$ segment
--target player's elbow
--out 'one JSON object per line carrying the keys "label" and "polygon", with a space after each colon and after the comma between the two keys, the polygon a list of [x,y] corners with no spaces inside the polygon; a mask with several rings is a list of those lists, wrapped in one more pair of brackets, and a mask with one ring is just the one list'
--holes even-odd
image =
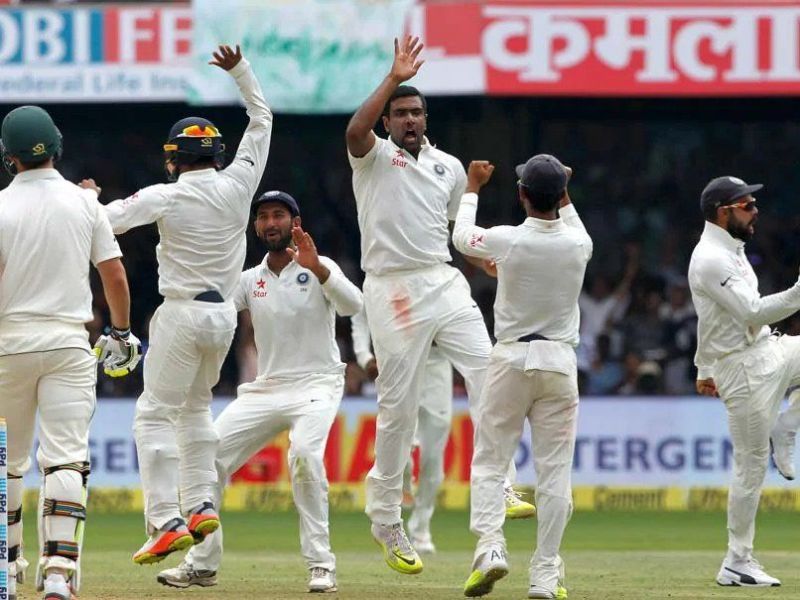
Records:
{"label": "player's elbow", "polygon": [[360,293],[339,307],[338,314],[343,317],[351,317],[361,312],[363,308],[363,297]]}
{"label": "player's elbow", "polygon": [[97,264],[97,269],[101,279],[103,286],[106,290],[110,289],[127,288],[127,278],[126,271],[122,262],[119,258],[113,258]]}

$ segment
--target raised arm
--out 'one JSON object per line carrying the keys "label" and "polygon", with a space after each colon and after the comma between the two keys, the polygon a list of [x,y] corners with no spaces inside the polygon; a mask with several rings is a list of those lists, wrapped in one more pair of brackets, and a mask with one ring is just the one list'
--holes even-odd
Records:
{"label": "raised arm", "polygon": [[270,148],[273,119],[272,113],[266,102],[260,85],[248,61],[242,57],[240,48],[237,44],[235,51],[229,46],[222,45],[213,54],[213,58],[209,63],[228,72],[237,84],[244,102],[249,121],[232,163],[226,168],[224,172],[243,185],[247,191],[247,201],[254,194],[263,175]]}
{"label": "raised arm", "polygon": [[418,37],[407,36],[402,44],[395,37],[394,44],[394,59],[390,72],[381,82],[376,89],[364,102],[355,113],[348,124],[346,132],[346,141],[348,150],[351,155],[358,158],[365,156],[373,147],[375,143],[375,135],[372,129],[381,116],[385,105],[397,87],[415,75],[424,62],[417,59],[423,47]]}
{"label": "raised arm", "polygon": [[104,206],[107,215],[114,233],[121,234],[135,227],[155,222],[168,210],[171,201],[166,192],[166,185],[158,184],[143,189],[124,199],[114,201]]}
{"label": "raised arm", "polygon": [[469,166],[466,189],[460,203],[452,236],[453,243],[457,250],[467,257],[474,257],[482,259],[495,259],[496,255],[487,240],[488,230],[475,225],[479,190],[489,181],[495,167],[487,161],[472,161]]}

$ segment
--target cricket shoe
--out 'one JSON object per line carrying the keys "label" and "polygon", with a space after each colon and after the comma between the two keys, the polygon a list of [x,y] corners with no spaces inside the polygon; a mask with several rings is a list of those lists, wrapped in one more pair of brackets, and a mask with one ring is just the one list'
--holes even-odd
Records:
{"label": "cricket shoe", "polygon": [[335,575],[334,571],[321,567],[312,567],[310,570],[310,577],[308,585],[308,591],[312,593],[330,593],[338,591]]}
{"label": "cricket shoe", "polygon": [[717,583],[722,586],[747,587],[777,587],[781,585],[780,580],[771,576],[765,572],[761,564],[753,558],[742,561],[730,561],[726,558],[723,562],[716,579]]}
{"label": "cricket shoe", "polygon": [[787,480],[792,480],[796,478],[794,458],[795,449],[796,431],[788,430],[780,426],[780,419],[770,434],[770,444],[773,460],[780,474]]}
{"label": "cricket shoe", "polygon": [[216,571],[208,570],[198,570],[184,560],[176,567],[161,571],[157,576],[157,581],[163,585],[178,588],[186,588],[193,585],[204,587],[209,587],[217,585],[217,575]]}
{"label": "cricket shoe", "polygon": [[474,563],[473,570],[464,586],[464,595],[468,597],[479,597],[488,594],[492,591],[495,582],[506,576],[509,572],[509,568],[505,548],[501,545],[497,544],[489,547],[478,558]]}
{"label": "cricket shoe", "polygon": [[403,574],[419,574],[423,569],[423,563],[409,541],[403,528],[402,521],[391,525],[372,524],[371,532],[375,540],[382,548],[385,561],[389,567]]}
{"label": "cricket shoe", "polygon": [[516,491],[511,486],[504,488],[504,496],[506,515],[506,519],[525,519],[534,517],[536,514],[536,509],[534,505],[522,500],[522,494]]}
{"label": "cricket shoe", "polygon": [[563,560],[558,556],[555,571],[550,571],[549,577],[537,577],[537,581],[530,584],[528,595],[528,599],[567,600],[567,590],[565,586],[565,568]]}
{"label": "cricket shoe", "polygon": [[7,596],[9,600],[17,600],[16,585],[17,587],[17,579],[15,569],[16,565],[12,563],[8,565]]}
{"label": "cricket shoe", "polygon": [[45,578],[43,586],[44,595],[43,596],[43,600],[70,600],[72,597],[71,589],[64,575],[60,573],[51,573]]}
{"label": "cricket shoe", "polygon": [[212,502],[205,502],[192,510],[189,515],[188,528],[196,544],[202,543],[206,537],[215,531],[220,527],[220,520]]}
{"label": "cricket shoe", "polygon": [[175,518],[168,522],[160,529],[155,531],[148,540],[133,556],[133,561],[137,564],[150,564],[159,562],[173,552],[186,549],[194,544],[194,540],[183,519]]}

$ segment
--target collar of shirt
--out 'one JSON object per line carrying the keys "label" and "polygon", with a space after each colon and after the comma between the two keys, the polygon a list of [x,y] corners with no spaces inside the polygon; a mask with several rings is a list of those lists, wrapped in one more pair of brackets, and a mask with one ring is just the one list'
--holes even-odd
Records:
{"label": "collar of shirt", "polygon": [[[419,156],[421,156],[423,152],[428,152],[432,149],[435,149],[435,145],[431,145],[427,137],[423,135],[423,139],[420,150]],[[394,145],[396,149],[400,150],[413,158],[413,154],[412,156],[405,148],[397,145],[392,139],[390,135],[387,138],[390,144]]]}
{"label": "collar of shirt", "polygon": [[63,177],[55,168],[42,168],[38,169],[30,169],[17,174],[12,181],[11,184],[12,185],[29,181],[34,181],[48,179],[63,179]]}
{"label": "collar of shirt", "polygon": [[716,246],[720,247],[734,253],[742,253],[744,248],[745,243],[733,237],[725,230],[717,225],[706,220],[704,229],[701,238]]}
{"label": "collar of shirt", "polygon": [[523,223],[524,226],[531,228],[537,231],[546,232],[551,232],[563,229],[566,226],[561,218],[553,220],[547,220],[531,217],[527,217]]}
{"label": "collar of shirt", "polygon": [[269,251],[265,256],[261,264],[261,268],[264,273],[270,276],[277,278],[281,277],[284,273],[301,268],[295,260],[291,260],[281,271],[278,275],[270,269],[267,260],[269,255]]}
{"label": "collar of shirt", "polygon": [[216,173],[216,169],[211,167],[203,169],[188,171],[184,172],[180,174],[178,180],[186,180],[201,179],[207,177],[212,174]]}

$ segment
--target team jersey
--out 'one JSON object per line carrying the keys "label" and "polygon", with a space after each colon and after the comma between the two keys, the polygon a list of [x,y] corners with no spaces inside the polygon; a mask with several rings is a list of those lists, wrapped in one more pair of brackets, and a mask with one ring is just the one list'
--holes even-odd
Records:
{"label": "team jersey", "polygon": [[233,76],[242,94],[250,120],[232,163],[220,172],[212,168],[182,173],[176,183],[149,186],[126,199],[114,201],[105,207],[115,233],[122,233],[134,227],[156,222],[161,239],[156,249],[159,266],[159,292],[166,298],[191,299],[203,291],[215,290],[228,300],[235,289],[244,263],[246,248],[245,232],[249,218],[251,201],[261,179],[268,157],[272,127],[272,114],[265,101],[259,84],[248,62],[243,58],[229,73]]}
{"label": "team jersey", "polygon": [[782,292],[763,297],[759,294],[757,277],[744,252],[744,242],[733,238],[727,231],[707,221],[704,230],[690,260],[688,277],[693,301],[698,317],[698,344],[695,360],[698,371],[698,380],[713,377],[714,362],[728,354],[739,351],[770,335],[769,325],[782,320],[800,309],[800,280],[794,286]]}
{"label": "team jersey", "polygon": [[453,233],[454,246],[463,254],[496,261],[498,273],[497,295],[494,307],[495,319],[495,336],[498,342],[511,342],[530,334],[537,334],[553,341],[566,343],[574,347],[579,343],[580,315],[578,301],[587,264],[592,255],[593,245],[573,204],[560,208],[560,218],[551,221],[529,217],[519,226],[499,226],[486,229],[474,225],[478,198],[477,194],[469,193],[463,197]]}
{"label": "team jersey", "polygon": [[75,347],[88,349],[88,334],[83,324],[92,320],[92,297],[89,278],[90,263],[95,265],[122,256],[107,217],[98,202],[96,193],[66,181],[56,169],[43,168],[24,171],[16,175],[8,187],[0,192],[0,355]]}
{"label": "team jersey", "polygon": [[313,273],[292,261],[277,275],[267,267],[267,256],[261,264],[242,273],[239,284],[233,298],[237,310],[249,309],[253,326],[258,366],[258,379],[296,379],[310,374],[343,373],[345,366],[342,362],[335,336],[335,315],[350,316],[360,311],[363,305],[361,290],[349,281],[335,262],[326,257],[320,257],[321,263],[330,270],[330,277],[322,285]]}
{"label": "team jersey", "polygon": [[353,186],[361,235],[361,266],[366,273],[379,275],[395,271],[413,270],[451,261],[448,244],[449,236],[449,222],[455,219],[461,197],[466,186],[466,172],[458,159],[430,145],[425,138],[417,159],[389,139],[376,138],[374,145],[364,157],[355,157],[348,152],[349,159],[353,172]]}

